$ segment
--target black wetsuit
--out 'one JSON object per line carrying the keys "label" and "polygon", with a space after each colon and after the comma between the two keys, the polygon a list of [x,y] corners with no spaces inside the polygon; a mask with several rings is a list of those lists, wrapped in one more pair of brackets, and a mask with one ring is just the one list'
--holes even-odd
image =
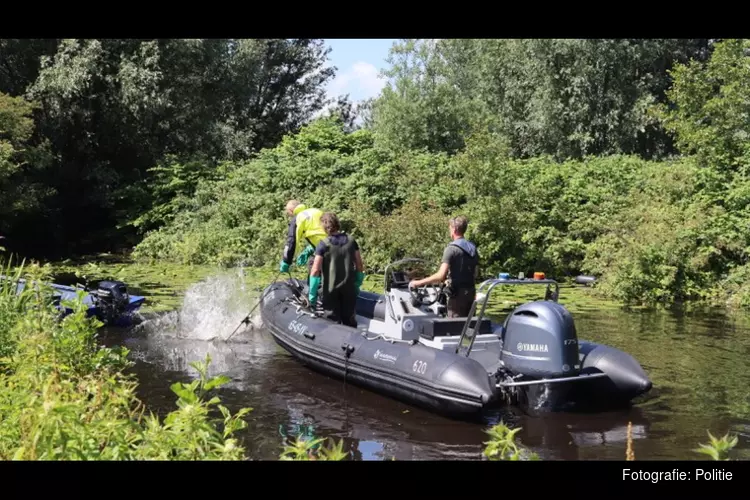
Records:
{"label": "black wetsuit", "polygon": [[329,317],[349,326],[357,327],[355,312],[356,308],[356,252],[359,248],[357,242],[351,237],[342,233],[338,233],[322,240],[316,248],[315,254],[324,258],[321,272],[322,278],[322,300],[324,309],[333,312]]}
{"label": "black wetsuit", "polygon": [[450,287],[447,291],[449,296],[447,306],[449,317],[466,317],[469,313],[476,294],[475,275],[479,260],[478,250],[474,244],[462,238],[453,241],[445,248],[442,259],[442,263],[448,263],[449,269]]}

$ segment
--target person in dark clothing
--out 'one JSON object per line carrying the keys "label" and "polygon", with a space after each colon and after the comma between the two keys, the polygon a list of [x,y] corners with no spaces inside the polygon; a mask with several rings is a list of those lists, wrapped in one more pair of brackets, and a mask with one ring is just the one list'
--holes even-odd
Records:
{"label": "person in dark clothing", "polygon": [[321,224],[325,230],[327,237],[320,241],[316,248],[309,281],[309,293],[308,297],[310,304],[313,309],[317,303],[317,297],[322,278],[322,303],[324,309],[332,312],[331,318],[348,326],[357,327],[355,311],[356,300],[365,275],[361,254],[357,243],[354,238],[341,232],[339,220],[335,214],[327,212],[320,219]]}
{"label": "person in dark clothing", "polygon": [[468,220],[464,215],[450,219],[449,226],[452,241],[444,250],[440,267],[436,273],[426,278],[411,281],[409,287],[419,287],[429,284],[434,284],[446,281],[445,292],[448,297],[447,308],[449,317],[464,317],[468,316],[476,294],[475,282],[478,274],[479,255],[476,246],[471,242],[465,239],[464,235],[468,226]]}

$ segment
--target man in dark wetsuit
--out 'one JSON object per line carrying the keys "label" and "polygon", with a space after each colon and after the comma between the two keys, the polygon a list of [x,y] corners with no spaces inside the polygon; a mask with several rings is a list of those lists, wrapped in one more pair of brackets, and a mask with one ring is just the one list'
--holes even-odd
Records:
{"label": "man in dark wetsuit", "polygon": [[310,275],[308,297],[311,307],[315,308],[322,274],[323,279],[322,294],[323,309],[332,311],[331,319],[348,326],[357,327],[355,312],[356,300],[365,275],[362,258],[357,242],[350,236],[340,232],[340,222],[335,214],[328,212],[321,215],[320,222],[328,237],[321,240],[317,245]]}
{"label": "man in dark wetsuit", "polygon": [[445,291],[448,296],[447,308],[449,317],[467,317],[475,298],[476,288],[475,283],[478,271],[479,256],[476,246],[464,238],[468,223],[467,217],[459,216],[450,220],[449,225],[451,236],[453,240],[444,250],[439,270],[435,274],[420,280],[413,280],[409,283],[410,288],[443,282],[449,277],[449,281],[446,285]]}

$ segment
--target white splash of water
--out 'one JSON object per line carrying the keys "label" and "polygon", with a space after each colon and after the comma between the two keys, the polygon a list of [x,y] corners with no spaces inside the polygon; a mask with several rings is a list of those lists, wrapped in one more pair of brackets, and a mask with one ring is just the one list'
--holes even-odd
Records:
{"label": "white splash of water", "polygon": [[[195,284],[186,291],[182,305],[179,309],[153,319],[145,321],[138,326],[148,334],[192,340],[225,340],[237,329],[234,337],[239,336],[240,332],[249,327],[241,323],[257,303],[261,292],[250,289],[245,285],[244,269],[240,268],[239,273],[213,276]],[[256,308],[249,324],[256,328],[261,327],[262,323]]]}

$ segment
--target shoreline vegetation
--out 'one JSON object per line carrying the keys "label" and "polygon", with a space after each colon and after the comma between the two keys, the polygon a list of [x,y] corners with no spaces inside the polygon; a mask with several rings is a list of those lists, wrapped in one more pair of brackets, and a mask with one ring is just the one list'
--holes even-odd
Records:
{"label": "shoreline vegetation", "polygon": [[[99,253],[71,259],[42,262],[49,265],[53,276],[58,277],[69,284],[77,283],[83,285],[105,279],[123,280],[135,293],[147,295],[147,300],[141,310],[150,314],[170,311],[179,306],[184,294],[190,286],[209,277],[220,275],[240,275],[244,283],[259,290],[271,282],[278,273],[275,263],[261,266],[226,266],[215,264],[188,264],[156,259],[136,259],[129,253]],[[555,279],[560,285],[560,301],[575,310],[579,304],[610,309],[614,308],[629,311],[653,311],[687,313],[693,312],[720,311],[725,314],[743,316],[748,310],[734,301],[728,304],[699,299],[668,303],[635,303],[614,298],[600,290],[598,283],[578,284],[574,282],[575,276],[565,276],[561,279],[545,273],[547,278]],[[542,293],[538,287],[508,287],[499,287],[489,302],[492,306],[504,301],[506,307],[531,298],[539,297]],[[369,272],[361,289],[378,293],[382,293],[383,273]],[[295,264],[290,267],[290,275],[298,277],[305,274],[306,270]],[[429,266],[432,262],[429,257],[423,256]],[[487,275],[480,279],[489,279],[497,276]]]}
{"label": "shoreline vegetation", "polygon": [[[479,246],[483,276],[541,272],[560,281],[582,274],[598,277],[593,290],[604,298],[635,306],[667,306],[696,303],[735,309],[750,308],[750,216],[750,126],[747,121],[750,41],[742,39],[577,40],[559,39],[468,40],[402,40],[392,47],[386,76],[390,79],[379,97],[356,106],[345,98],[327,103],[324,88],[336,69],[324,67],[328,52],[321,40],[9,40],[0,41],[0,54],[17,73],[0,72],[0,192],[4,200],[0,229],[9,253],[51,262],[98,252],[128,253],[139,262],[258,267],[276,266],[287,221],[281,209],[290,197],[338,214],[344,228],[360,241],[369,275],[381,272],[386,264],[407,255],[435,261],[447,239],[446,220],[459,213],[469,216],[468,237]],[[202,71],[207,64],[225,76],[219,88]],[[295,78],[279,78],[280,67],[295,71]]]}
{"label": "shoreline vegetation", "polygon": [[[235,460],[248,459],[246,451],[236,436],[236,432],[247,427],[246,417],[253,408],[242,408],[233,414],[211,392],[230,381],[225,375],[207,377],[211,357],[189,363],[199,376],[190,383],[174,383],[169,387],[177,397],[175,410],[161,420],[146,409],[136,395],[137,380],[124,372],[133,363],[127,360],[129,349],[104,347],[96,343],[97,331],[102,323],[86,316],[86,306],[81,302],[82,294],[68,304],[74,311],[61,320],[50,297],[53,291],[44,285],[50,278],[50,267],[33,263],[10,272],[12,266],[6,266],[0,296],[0,460]],[[280,459],[342,460],[345,456],[339,442],[328,448],[318,446],[323,440],[308,441],[296,440],[280,448]],[[36,287],[27,287],[20,294],[15,291],[19,277],[40,284]]]}
{"label": "shoreline vegetation", "polygon": [[[363,288],[378,291],[378,275],[389,262],[408,256],[436,261],[447,240],[447,218],[460,213],[469,217],[468,237],[479,246],[484,277],[540,271],[562,283],[580,274],[597,276],[597,284],[585,289],[586,298],[633,307],[720,307],[729,311],[750,310],[750,77],[750,41],[742,39],[623,39],[401,40],[391,49],[386,86],[378,98],[356,105],[345,96],[327,103],[324,90],[337,71],[326,65],[328,51],[318,39],[130,39],[1,39],[0,48],[0,156],[0,241],[3,253],[53,265],[6,268],[6,275],[49,278],[52,272],[72,273],[78,279],[111,277],[158,291],[151,294],[154,313],[173,307],[181,291],[213,269],[245,268],[259,279],[274,276],[286,227],[283,206],[290,197],[339,215],[344,230],[354,235],[361,246],[368,276]],[[209,358],[193,365],[201,377],[193,384],[174,384],[178,408],[162,421],[148,415],[133,394],[136,381],[125,376],[127,350],[97,347],[96,326],[80,309],[60,322],[40,291],[15,295],[4,283],[0,299],[0,457],[11,459],[238,459],[246,456],[234,433],[244,427],[245,409],[233,416],[205,391],[219,387],[226,380],[204,378]],[[492,429],[486,458],[528,458],[513,442],[514,432],[503,426]],[[343,459],[339,442],[321,452],[320,443],[296,442],[281,451],[283,459]],[[710,437],[710,457],[721,458],[736,440]],[[126,259],[121,265],[107,260],[104,253]],[[79,257],[100,255],[82,265]]]}
{"label": "shoreline vegetation", "polygon": [[[675,150],[662,156],[646,154],[623,138],[596,154],[596,141],[616,142],[616,124],[609,123],[578,138],[574,132],[557,147],[532,156],[518,150],[523,143],[498,122],[464,123],[465,134],[450,130],[462,147],[452,151],[431,140],[402,136],[397,127],[409,128],[397,111],[407,104],[408,93],[388,86],[371,110],[373,127],[349,131],[344,121],[334,118],[318,120],[246,162],[224,162],[219,180],[198,181],[193,189],[158,207],[158,214],[170,214],[169,219],[150,229],[134,250],[134,258],[168,260],[181,263],[235,265],[247,262],[257,265],[274,264],[285,222],[279,200],[297,196],[309,205],[335,211],[362,246],[368,270],[379,273],[391,261],[406,256],[435,260],[445,242],[447,217],[463,212],[471,220],[467,237],[479,244],[484,274],[541,272],[562,279],[590,273],[599,279],[593,290],[607,298],[634,305],[670,305],[691,302],[745,309],[750,303],[748,252],[750,228],[747,222],[750,209],[750,126],[744,117],[749,96],[744,79],[750,75],[749,41],[727,40],[716,43],[708,60],[675,65],[668,73],[672,83],[663,88],[662,103],[641,92],[644,108],[632,130],[619,130],[624,136],[657,126],[675,140]],[[446,88],[433,88],[407,73],[407,54],[429,65],[441,58],[451,58],[460,47],[408,43],[402,46],[404,60],[394,63],[393,74],[399,84],[415,86],[418,106]],[[449,70],[437,66],[433,70],[449,81]],[[464,96],[466,106],[489,107]],[[170,183],[180,176],[171,170]],[[431,112],[420,107],[418,115]]]}

